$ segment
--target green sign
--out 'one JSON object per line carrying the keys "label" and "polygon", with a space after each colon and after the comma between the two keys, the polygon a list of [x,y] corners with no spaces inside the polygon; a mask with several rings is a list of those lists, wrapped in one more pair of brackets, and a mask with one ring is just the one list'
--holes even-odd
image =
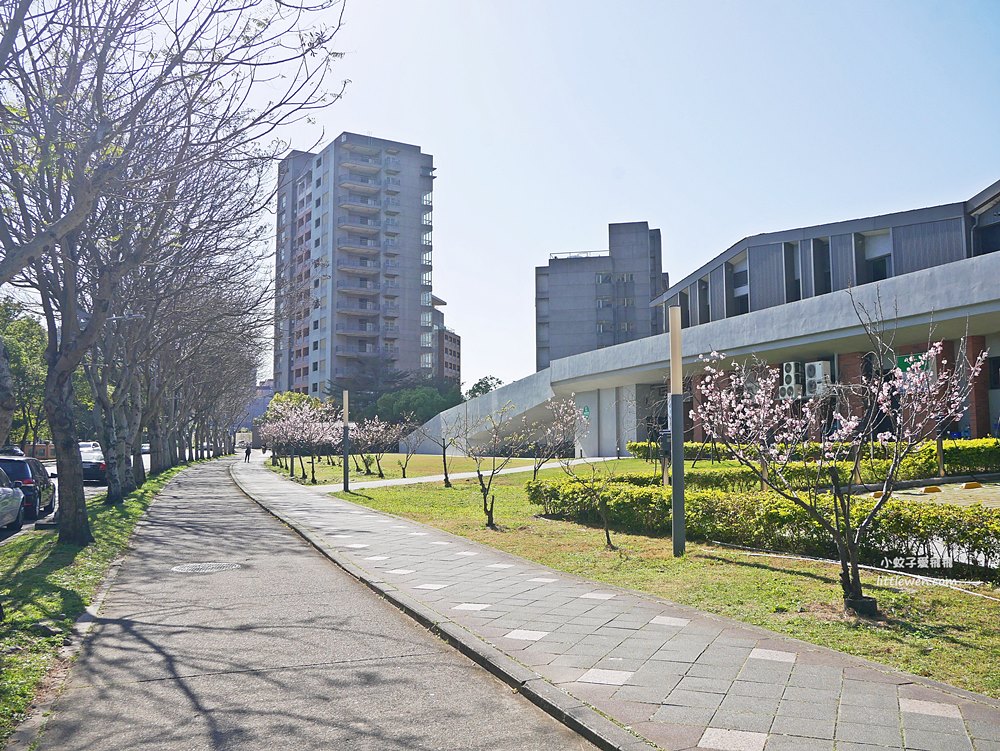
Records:
{"label": "green sign", "polygon": [[590,410],[589,405],[585,405],[583,408],[582,412],[584,419],[589,419],[590,415]]}

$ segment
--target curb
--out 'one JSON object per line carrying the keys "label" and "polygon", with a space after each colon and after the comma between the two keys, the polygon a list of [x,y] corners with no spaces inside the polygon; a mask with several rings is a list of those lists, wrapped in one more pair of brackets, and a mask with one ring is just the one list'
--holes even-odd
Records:
{"label": "curb", "polygon": [[234,474],[235,463],[229,466],[229,475],[238,488],[252,501],[269,514],[287,526],[329,560],[454,648],[534,703],[538,707],[604,751],[649,751],[656,746],[611,721],[592,708],[547,681],[538,674],[477,637],[459,625],[330,550],[320,538],[269,506],[252,493]]}

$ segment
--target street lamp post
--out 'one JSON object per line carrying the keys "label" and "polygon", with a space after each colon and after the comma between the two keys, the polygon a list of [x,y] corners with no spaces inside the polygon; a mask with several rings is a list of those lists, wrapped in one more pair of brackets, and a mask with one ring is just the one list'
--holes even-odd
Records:
{"label": "street lamp post", "polygon": [[673,557],[682,557],[685,553],[686,534],[685,525],[684,490],[684,443],[683,382],[681,340],[681,307],[672,305],[669,309],[670,372],[670,401],[669,424],[671,433],[672,529]]}
{"label": "street lamp post", "polygon": [[344,389],[343,394],[343,489],[346,493],[350,491],[349,480],[349,421],[348,417],[349,405],[349,391]]}

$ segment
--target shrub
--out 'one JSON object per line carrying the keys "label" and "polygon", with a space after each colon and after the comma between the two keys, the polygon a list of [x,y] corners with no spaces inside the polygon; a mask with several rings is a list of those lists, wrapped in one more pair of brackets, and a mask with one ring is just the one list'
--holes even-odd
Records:
{"label": "shrub", "polygon": [[[885,559],[928,557],[942,553],[971,563],[956,563],[952,573],[998,579],[1000,570],[1000,509],[989,509],[978,505],[969,507],[892,499],[881,509],[862,544],[861,561],[870,565],[881,565]],[[835,556],[831,540],[803,509],[776,493],[693,488],[685,494],[686,523],[688,538],[823,557]],[[670,490],[659,485],[626,483],[619,480],[603,486],[611,524],[622,530],[651,534],[670,534]],[[578,480],[535,480],[526,484],[529,501],[543,506],[548,513],[592,523],[598,519],[590,497]],[[872,498],[856,497],[853,506],[858,519],[867,514],[875,502]],[[925,567],[938,576],[948,571]]]}
{"label": "shrub", "polygon": [[944,446],[944,460],[947,473],[955,475],[981,473],[1000,472],[1000,441],[994,438],[965,440],[945,441]]}

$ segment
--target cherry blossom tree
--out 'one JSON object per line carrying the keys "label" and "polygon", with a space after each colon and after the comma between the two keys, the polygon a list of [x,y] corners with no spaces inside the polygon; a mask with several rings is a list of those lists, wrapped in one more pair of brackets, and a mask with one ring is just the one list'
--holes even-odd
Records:
{"label": "cherry blossom tree", "polygon": [[[399,445],[403,432],[403,426],[382,420],[377,415],[363,421],[360,425],[362,440],[363,462],[365,457],[373,458],[380,480],[385,477],[382,467],[382,460],[386,453],[393,452]],[[365,461],[366,474],[370,474],[370,461]]]}
{"label": "cherry blossom tree", "polygon": [[494,517],[495,497],[493,487],[495,479],[526,446],[525,435],[513,414],[515,406],[508,402],[496,410],[487,414],[481,420],[466,420],[458,433],[456,443],[462,452],[474,462],[487,527],[494,530],[498,529]]}
{"label": "cherry blossom tree", "polygon": [[404,480],[407,476],[407,468],[410,461],[417,452],[424,438],[419,430],[419,424],[414,415],[410,412],[399,425],[400,430],[399,445],[401,457],[397,459]]}
{"label": "cherry blossom tree", "polygon": [[531,436],[530,445],[533,461],[533,480],[537,478],[539,470],[548,462],[559,457],[573,456],[576,442],[585,426],[580,409],[579,409],[572,394],[570,397],[554,397],[548,400],[545,406],[549,413],[548,419],[533,423],[526,428],[526,433]]}
{"label": "cherry blossom tree", "polygon": [[[942,357],[943,343],[931,342],[925,352],[898,359],[890,331],[862,309],[858,311],[871,344],[859,382],[835,384],[805,402],[777,398],[780,370],[757,361],[723,363],[724,357],[716,352],[706,358],[705,373],[700,388],[701,400],[694,410],[694,419],[740,463],[754,472],[765,486],[800,507],[827,534],[836,548],[841,568],[840,579],[846,606],[868,615],[877,612],[875,599],[864,596],[859,573],[859,549],[877,516],[893,496],[901,466],[927,439],[933,439],[965,413],[972,383],[981,371],[986,353],[969,362],[962,342],[959,355],[953,363]],[[865,450],[879,445],[888,459],[883,470],[880,497],[862,514],[854,503]],[[807,464],[798,459],[811,453],[819,458]],[[808,484],[801,481],[802,471],[810,472]]]}

